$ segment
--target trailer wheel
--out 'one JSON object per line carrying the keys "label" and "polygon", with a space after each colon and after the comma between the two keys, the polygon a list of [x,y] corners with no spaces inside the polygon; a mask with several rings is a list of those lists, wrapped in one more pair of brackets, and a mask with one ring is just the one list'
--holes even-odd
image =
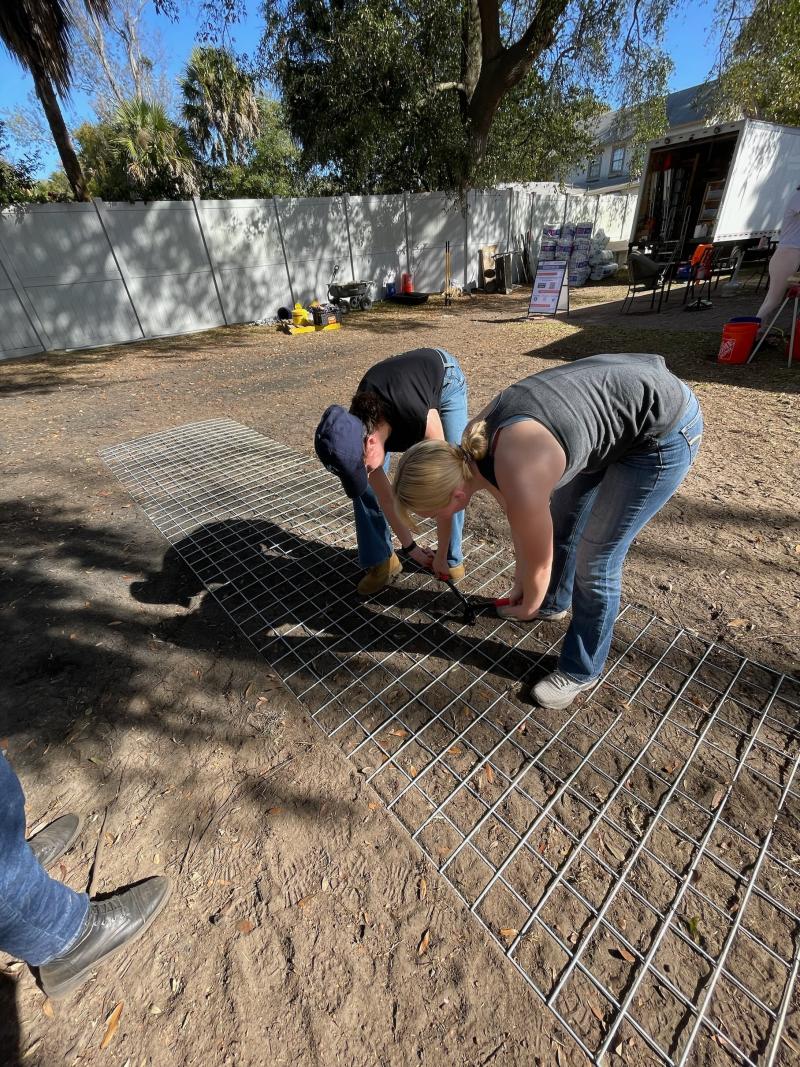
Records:
{"label": "trailer wheel", "polygon": [[373,302],[371,298],[367,295],[360,298],[360,307],[362,311],[368,311],[372,306]]}

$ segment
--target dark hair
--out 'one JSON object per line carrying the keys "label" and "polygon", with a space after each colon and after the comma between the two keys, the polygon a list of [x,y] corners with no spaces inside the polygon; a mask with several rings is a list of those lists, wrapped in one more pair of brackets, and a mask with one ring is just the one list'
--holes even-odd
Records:
{"label": "dark hair", "polygon": [[376,393],[365,391],[359,391],[353,396],[350,407],[350,413],[359,419],[364,425],[367,434],[372,433],[379,422],[388,421],[386,409],[380,397]]}

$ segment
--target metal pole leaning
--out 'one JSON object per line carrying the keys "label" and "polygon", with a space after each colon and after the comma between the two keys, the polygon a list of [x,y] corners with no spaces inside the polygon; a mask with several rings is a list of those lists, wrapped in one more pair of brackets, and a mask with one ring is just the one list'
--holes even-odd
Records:
{"label": "metal pole leaning", "polygon": [[787,365],[791,367],[798,311],[798,303],[800,299],[800,276],[795,275],[791,278],[798,278],[797,282],[793,282],[789,285],[784,298],[780,306],[750,354],[746,363],[752,362],[755,356],[760,349],[782,313],[789,300],[793,298],[792,324]]}

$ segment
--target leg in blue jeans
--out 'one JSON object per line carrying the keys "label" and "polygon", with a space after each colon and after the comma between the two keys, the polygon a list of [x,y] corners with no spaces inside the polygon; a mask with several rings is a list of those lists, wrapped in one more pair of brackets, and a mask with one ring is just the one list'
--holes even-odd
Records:
{"label": "leg in blue jeans", "polygon": [[[393,551],[391,530],[384,516],[377,498],[372,488],[368,486],[366,492],[360,497],[353,500],[353,505],[357,539],[359,564],[364,569],[368,569],[388,559]],[[391,454],[387,453],[383,467],[388,476]]]}
{"label": "leg in blue jeans", "polygon": [[541,614],[556,613],[571,608],[578,546],[592,511],[592,508],[605,471],[579,474],[566,485],[553,494],[550,507],[553,524],[553,563],[548,591],[540,609]]}
{"label": "leg in blue jeans", "polygon": [[[464,429],[468,421],[467,388],[465,377],[455,357],[443,350],[439,350],[443,358],[445,369],[440,405],[440,413],[445,439],[452,444],[460,444]],[[462,538],[464,518],[464,510],[455,514],[452,520],[450,544],[448,548],[448,564],[454,567],[463,561]]]}
{"label": "leg in blue jeans", "polygon": [[0,949],[34,966],[44,964],[67,950],[76,939],[86,920],[89,904],[88,897],[50,878],[35,858],[25,839],[24,795],[19,780],[5,757],[0,753]]}
{"label": "leg in blue jeans", "polygon": [[554,572],[546,600],[547,610],[563,610],[572,600],[573,618],[566,635],[559,662],[559,670],[578,683],[598,678],[607,659],[619,606],[622,567],[629,548],[636,535],[678,489],[698,452],[704,424],[697,400],[692,393],[677,428],[648,451],[629,454],[603,472],[596,486],[591,486],[592,475],[579,476],[574,492],[553,494],[554,525],[564,539],[554,554]]}

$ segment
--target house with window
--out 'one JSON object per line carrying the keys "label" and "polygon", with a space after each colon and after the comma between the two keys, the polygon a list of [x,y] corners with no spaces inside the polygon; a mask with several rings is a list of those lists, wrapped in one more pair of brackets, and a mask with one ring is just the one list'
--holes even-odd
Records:
{"label": "house with window", "polygon": [[[600,117],[595,126],[597,153],[585,166],[569,175],[567,184],[596,193],[618,192],[622,193],[637,192],[639,187],[639,176],[631,176],[630,170],[633,129],[625,124],[625,111],[608,111]],[[714,83],[706,83],[668,94],[666,101],[668,132],[705,124],[712,121]]]}

